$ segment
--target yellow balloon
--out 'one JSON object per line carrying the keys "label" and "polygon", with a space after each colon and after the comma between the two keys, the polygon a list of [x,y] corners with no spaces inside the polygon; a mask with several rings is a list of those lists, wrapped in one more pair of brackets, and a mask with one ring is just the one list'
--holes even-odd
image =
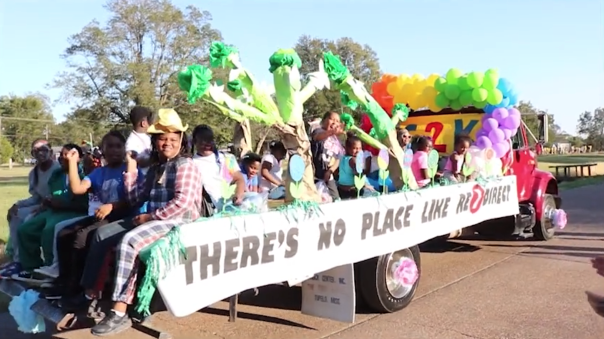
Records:
{"label": "yellow balloon", "polygon": [[394,94],[393,101],[395,104],[400,103],[405,104],[406,102],[405,97],[401,95],[402,94],[397,92],[395,96]]}
{"label": "yellow balloon", "polygon": [[414,74],[411,78],[414,82],[421,81],[423,81],[425,79],[423,75],[421,74],[415,73],[417,74]]}
{"label": "yellow balloon", "polygon": [[440,75],[435,73],[428,75],[427,81],[426,81],[428,86],[434,86],[434,81],[435,83],[436,79],[440,78]]}
{"label": "yellow balloon", "polygon": [[401,93],[404,97],[408,98],[412,97],[415,91],[414,88],[413,84],[408,84],[410,83],[406,84],[401,88]]}
{"label": "yellow balloon", "polygon": [[396,94],[400,88],[400,87],[395,80],[387,85],[387,90],[388,94],[392,96],[396,95]]}
{"label": "yellow balloon", "polygon": [[441,111],[443,109],[441,108],[437,105],[434,103],[432,103],[428,105],[429,110],[436,113]]}
{"label": "yellow balloon", "polygon": [[401,87],[405,85],[405,84],[409,83],[410,79],[410,77],[406,74],[401,74],[397,77],[396,81],[400,88]]}

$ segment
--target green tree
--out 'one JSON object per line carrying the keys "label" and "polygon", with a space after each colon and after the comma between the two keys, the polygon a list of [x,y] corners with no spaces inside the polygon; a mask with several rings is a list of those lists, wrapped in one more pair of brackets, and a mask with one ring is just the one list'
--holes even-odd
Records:
{"label": "green tree", "polygon": [[593,150],[600,150],[604,149],[604,108],[596,108],[593,112],[586,111],[580,114],[577,126],[577,132],[581,135],[585,137],[585,144],[593,146]]}
{"label": "green tree", "polygon": [[1,133],[10,143],[14,150],[13,158],[17,161],[23,160],[29,153],[31,144],[35,139],[47,137],[54,126],[54,122],[48,98],[39,94],[29,94],[31,95],[21,96],[10,95],[0,97],[0,105]]}
{"label": "green tree", "polygon": [[[192,125],[202,121],[214,127],[219,137],[227,130],[231,131],[232,123],[226,121],[213,106],[202,102],[193,106],[186,105],[186,101],[178,87],[176,80],[177,73],[188,65],[196,63],[208,63],[208,52],[211,41],[222,40],[220,32],[212,27],[210,13],[190,5],[183,11],[167,0],[108,0],[105,7],[110,14],[109,20],[102,24],[94,20],[68,39],[69,45],[62,56],[69,69],[57,75],[51,86],[63,90],[61,99],[76,103],[78,116],[84,116],[86,120],[109,123],[128,122],[128,112],[133,105],[143,105],[155,109],[162,107],[173,107],[179,112],[184,121]],[[94,131],[101,131],[104,127],[95,126]]]}
{"label": "green tree", "polygon": [[[533,104],[529,101],[520,101],[517,107],[522,115],[522,120],[528,129],[532,133],[528,133],[529,144],[533,145],[535,141],[531,134],[536,138],[540,137],[539,136],[539,125],[538,114],[547,114],[547,111],[543,111],[533,106]],[[560,127],[555,124],[554,116],[549,114],[548,115],[548,126],[549,124],[548,133],[548,144],[552,144],[556,141],[557,135],[560,131]]]}
{"label": "green tree", "polygon": [[4,164],[8,162],[12,158],[14,153],[14,149],[10,142],[4,137],[0,137],[0,164]]}
{"label": "green tree", "polygon": [[[350,38],[341,38],[335,41],[323,39],[313,38],[304,34],[299,39],[294,48],[302,60],[302,66],[300,70],[303,79],[306,74],[316,71],[318,67],[318,63],[322,58],[324,52],[330,51],[337,55],[339,55],[343,63],[350,71],[353,76],[364,83],[368,90],[373,83],[378,81],[381,76],[379,60],[374,50],[369,45],[362,45]],[[318,92],[305,103],[305,119],[307,120],[316,118],[331,110],[340,111],[343,109],[341,102],[339,91],[331,90],[322,90],[324,91]],[[363,113],[360,111],[352,112],[356,115]]]}

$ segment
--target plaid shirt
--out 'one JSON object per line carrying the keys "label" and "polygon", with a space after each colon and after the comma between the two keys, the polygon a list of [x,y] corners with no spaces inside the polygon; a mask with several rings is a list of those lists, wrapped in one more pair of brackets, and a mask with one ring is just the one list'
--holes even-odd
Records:
{"label": "plaid shirt", "polygon": [[191,159],[179,157],[175,160],[151,167],[144,181],[137,184],[137,173],[124,172],[124,184],[128,201],[135,207],[148,200],[148,211],[155,220],[165,220],[174,219],[195,220],[199,218],[202,204],[202,187],[201,172]]}

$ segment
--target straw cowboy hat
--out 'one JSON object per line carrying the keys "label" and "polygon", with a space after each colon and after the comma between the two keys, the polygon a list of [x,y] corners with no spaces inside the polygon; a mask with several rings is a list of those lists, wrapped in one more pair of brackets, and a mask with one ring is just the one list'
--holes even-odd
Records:
{"label": "straw cowboy hat", "polygon": [[158,114],[158,120],[146,130],[148,134],[159,134],[179,132],[185,132],[188,128],[188,124],[183,126],[182,122],[177,112],[173,109],[159,109]]}

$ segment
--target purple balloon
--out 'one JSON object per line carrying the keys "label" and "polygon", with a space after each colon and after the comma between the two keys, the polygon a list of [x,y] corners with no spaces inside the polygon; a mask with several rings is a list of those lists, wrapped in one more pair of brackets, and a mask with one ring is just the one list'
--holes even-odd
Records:
{"label": "purple balloon", "polygon": [[499,125],[499,122],[495,119],[491,117],[492,118],[488,118],[483,121],[483,126],[482,126],[485,131],[489,132],[494,129],[497,129]]}
{"label": "purple balloon", "polygon": [[509,113],[507,109],[505,108],[496,108],[493,112],[492,114],[493,118],[497,120],[501,125],[506,118],[509,116]]}
{"label": "purple balloon", "polygon": [[520,115],[514,115],[510,114],[505,120],[503,123],[503,127],[511,130],[515,130],[519,128],[520,124]]}
{"label": "purple balloon", "polygon": [[484,149],[492,146],[492,143],[490,139],[486,136],[482,136],[477,138],[476,144],[479,148]]}
{"label": "purple balloon", "polygon": [[495,155],[497,158],[501,158],[509,151],[510,147],[509,143],[507,142],[501,142],[494,144],[492,147],[495,153]]}
{"label": "purple balloon", "polygon": [[499,128],[495,128],[489,132],[489,136],[487,137],[491,140],[492,144],[494,144],[499,143],[505,140],[505,136],[504,132],[500,129]]}
{"label": "purple balloon", "polygon": [[521,116],[521,115],[518,109],[514,108],[510,108],[509,110],[508,108],[508,112],[510,116],[513,115],[518,117],[519,119]]}
{"label": "purple balloon", "polygon": [[478,138],[482,136],[488,136],[488,132],[486,131],[482,128],[478,130],[476,134],[476,138]]}
{"label": "purple balloon", "polygon": [[501,130],[503,131],[504,135],[504,140],[508,140],[514,135],[512,130],[511,130],[507,128],[502,128]]}

